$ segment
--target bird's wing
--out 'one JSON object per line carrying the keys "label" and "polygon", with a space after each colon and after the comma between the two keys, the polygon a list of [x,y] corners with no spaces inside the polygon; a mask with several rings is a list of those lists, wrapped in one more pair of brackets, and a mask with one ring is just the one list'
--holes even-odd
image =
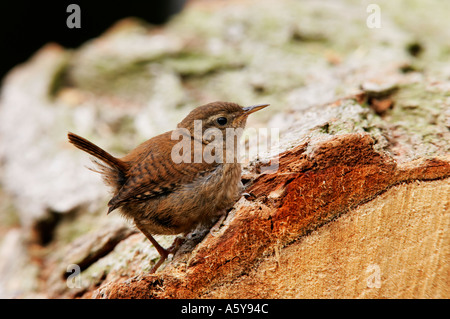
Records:
{"label": "bird's wing", "polygon": [[[135,151],[135,158],[128,172],[127,177],[122,187],[108,203],[109,209],[108,213],[128,202],[133,201],[140,201],[167,194],[175,190],[181,185],[189,183],[195,179],[211,172],[216,168],[218,164],[214,162],[210,164],[203,161],[199,163],[191,162],[185,162],[175,163],[172,158],[172,149],[178,142],[170,140],[170,136],[166,133],[150,140],[138,147]],[[124,160],[128,160],[125,156]]]}

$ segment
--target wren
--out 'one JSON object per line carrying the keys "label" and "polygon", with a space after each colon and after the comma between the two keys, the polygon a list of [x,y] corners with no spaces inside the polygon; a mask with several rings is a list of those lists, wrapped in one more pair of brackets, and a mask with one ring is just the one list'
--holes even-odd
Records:
{"label": "wren", "polygon": [[[97,167],[94,171],[101,173],[104,182],[113,189],[113,196],[108,205],[108,214],[114,210],[119,208],[123,216],[133,221],[138,229],[147,237],[157,250],[161,257],[150,271],[155,272],[168,256],[175,253],[183,240],[177,237],[171,247],[166,249],[159,245],[152,235],[159,234],[172,235],[187,234],[201,223],[209,222],[233,206],[240,196],[243,190],[241,179],[241,167],[237,157],[236,143],[229,143],[229,135],[244,128],[248,115],[269,105],[263,104],[246,107],[242,107],[237,104],[228,102],[213,102],[194,109],[177,125],[177,129],[156,136],[141,144],[124,157],[119,158],[112,155],[91,142],[73,133],[68,132],[68,139],[73,145],[95,157],[94,161]],[[179,157],[180,136],[184,138],[185,154]],[[210,136],[208,128],[215,130],[214,139]],[[212,154],[213,160],[203,155]],[[232,140],[239,140],[239,133]],[[211,150],[212,141],[216,147]]]}

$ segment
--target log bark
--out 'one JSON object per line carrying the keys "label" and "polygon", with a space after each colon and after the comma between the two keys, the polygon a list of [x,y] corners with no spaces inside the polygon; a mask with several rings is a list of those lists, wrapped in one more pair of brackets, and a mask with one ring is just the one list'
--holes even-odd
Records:
{"label": "log bark", "polygon": [[[346,298],[361,297],[401,297],[416,298],[448,296],[448,242],[450,157],[414,160],[400,165],[390,155],[374,150],[374,141],[370,134],[341,134],[320,142],[307,141],[280,155],[278,172],[256,176],[248,190],[254,197],[251,201],[242,197],[230,213],[219,233],[214,236],[210,234],[187,256],[176,258],[171,266],[158,274],[146,275],[127,283],[111,283],[94,292],[90,297],[125,298],[173,298],[234,297],[249,298],[328,297]],[[405,272],[420,273],[426,282],[414,277],[409,284]],[[397,289],[374,289],[379,293],[367,293],[367,287],[390,286]],[[420,261],[422,268],[410,269]],[[404,284],[397,287],[398,280]]]}

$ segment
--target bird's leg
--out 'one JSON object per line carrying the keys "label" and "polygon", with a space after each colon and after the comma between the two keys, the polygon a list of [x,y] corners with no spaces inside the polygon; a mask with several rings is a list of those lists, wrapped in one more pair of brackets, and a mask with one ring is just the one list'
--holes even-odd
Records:
{"label": "bird's leg", "polygon": [[175,239],[172,245],[167,249],[163,248],[153,237],[142,224],[138,223],[136,223],[136,227],[144,234],[156,249],[160,255],[160,259],[158,261],[152,268],[149,273],[154,273],[161,265],[167,258],[169,254],[175,254],[181,245],[181,244],[184,240],[184,237],[180,238],[180,237],[175,238]]}
{"label": "bird's leg", "polygon": [[164,248],[160,245],[159,244],[147,230],[144,225],[143,225],[139,223],[135,223],[137,228],[144,234],[156,249],[160,255],[160,259],[158,261],[152,268],[149,273],[154,273],[161,265],[167,258],[169,254],[169,251]]}
{"label": "bird's leg", "polygon": [[172,244],[167,250],[169,253],[174,255],[177,252],[181,245],[185,240],[185,235],[182,237],[177,237],[175,238],[173,243]]}
{"label": "bird's leg", "polygon": [[[155,239],[150,235],[149,236],[151,237],[148,237],[149,239],[158,251],[160,253],[161,257],[159,261],[154,265],[150,271],[150,273],[154,273],[167,258],[169,254],[173,254],[174,255],[180,247],[183,242],[184,242],[185,238],[183,237],[176,237],[174,241],[170,247],[166,249],[165,249],[157,243]],[[160,248],[163,252],[163,254],[161,254]],[[159,245],[159,250],[158,248]]]}

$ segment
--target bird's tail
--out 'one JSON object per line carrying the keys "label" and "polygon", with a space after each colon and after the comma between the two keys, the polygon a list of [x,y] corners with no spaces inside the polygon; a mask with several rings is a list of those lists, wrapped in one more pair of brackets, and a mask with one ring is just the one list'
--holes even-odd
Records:
{"label": "bird's tail", "polygon": [[113,156],[101,148],[84,138],[73,133],[69,132],[68,135],[69,142],[78,148],[84,151],[98,159],[102,161],[106,166],[96,161],[93,161],[99,166],[99,170],[93,170],[100,173],[101,173],[106,183],[116,188],[120,188],[124,182],[128,168],[127,162],[121,160]]}

